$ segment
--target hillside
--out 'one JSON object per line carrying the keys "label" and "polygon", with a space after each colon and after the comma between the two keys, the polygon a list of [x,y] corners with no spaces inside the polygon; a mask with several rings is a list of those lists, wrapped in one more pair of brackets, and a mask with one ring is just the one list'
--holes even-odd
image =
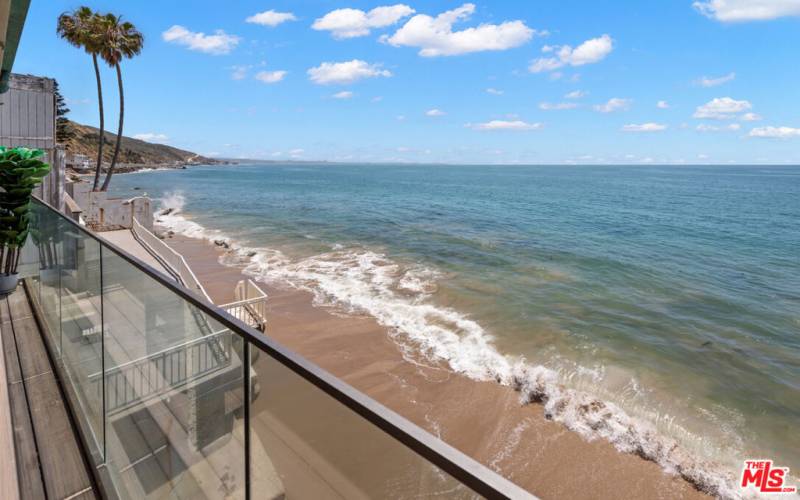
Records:
{"label": "hillside", "polygon": [[[204,157],[192,152],[161,144],[157,144],[123,136],[118,162],[122,166],[148,167],[153,166],[178,166],[190,164],[208,164],[227,163],[215,159]],[[64,142],[67,153],[87,155],[93,162],[96,158],[99,133],[97,128],[69,121],[68,125],[69,129],[73,134],[71,138]],[[116,135],[105,130],[104,138],[103,161],[110,162],[114,150]]]}

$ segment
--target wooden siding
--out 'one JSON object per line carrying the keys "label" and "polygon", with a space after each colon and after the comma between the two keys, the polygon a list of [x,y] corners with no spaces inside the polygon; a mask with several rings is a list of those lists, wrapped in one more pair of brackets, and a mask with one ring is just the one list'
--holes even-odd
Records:
{"label": "wooden siding", "polygon": [[0,145],[11,147],[21,146],[45,150],[46,159],[51,165],[51,173],[45,178],[35,194],[57,208],[62,209],[65,173],[65,152],[56,148],[55,137],[55,103],[53,79],[28,75],[12,74],[9,91],[0,95]]}
{"label": "wooden siding", "polygon": [[10,83],[10,91],[0,95],[0,145],[13,147],[20,146],[43,149],[49,152],[55,147],[55,104],[53,80],[25,75],[12,75]]}

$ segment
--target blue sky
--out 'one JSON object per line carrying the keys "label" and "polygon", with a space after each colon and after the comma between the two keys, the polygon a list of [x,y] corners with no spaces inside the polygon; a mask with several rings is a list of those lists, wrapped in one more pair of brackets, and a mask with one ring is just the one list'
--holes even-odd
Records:
{"label": "blue sky", "polygon": [[[382,162],[386,161],[487,163],[800,163],[800,55],[800,0],[702,0],[618,1],[555,0],[451,2],[277,1],[149,1],[85,1],[91,8],[123,15],[146,35],[144,53],[123,65],[126,88],[126,133],[219,157]],[[55,36],[56,16],[82,3],[33,0],[15,65],[15,71],[57,78],[77,122],[96,125],[98,121],[94,77],[89,57]],[[107,68],[103,74],[107,107],[106,121],[115,131],[117,102],[114,72]]]}

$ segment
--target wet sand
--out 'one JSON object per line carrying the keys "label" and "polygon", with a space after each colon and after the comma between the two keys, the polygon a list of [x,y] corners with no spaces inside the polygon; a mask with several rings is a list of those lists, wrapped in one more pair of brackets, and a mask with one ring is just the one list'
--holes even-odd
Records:
{"label": "wet sand", "polygon": [[[410,362],[387,330],[369,317],[344,316],[331,309],[312,306],[312,294],[278,283],[258,283],[268,294],[268,335],[379,402],[542,498],[600,499],[639,498],[707,498],[682,478],[667,474],[656,464],[631,454],[620,453],[610,444],[602,440],[588,441],[560,424],[546,419],[541,403],[521,404],[517,392],[493,382],[478,382],[426,361]],[[240,270],[222,265],[217,261],[224,250],[207,242],[176,235],[166,241],[185,257],[213,300],[219,304],[234,300],[234,286],[243,276]]]}

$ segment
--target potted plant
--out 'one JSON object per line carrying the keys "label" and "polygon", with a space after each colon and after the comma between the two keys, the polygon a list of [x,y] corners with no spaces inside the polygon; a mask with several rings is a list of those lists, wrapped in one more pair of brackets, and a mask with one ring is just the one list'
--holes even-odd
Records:
{"label": "potted plant", "polygon": [[31,216],[31,200],[33,190],[50,171],[50,166],[42,161],[43,151],[20,147],[11,149],[0,145],[0,296],[6,295],[14,291],[18,283],[17,269],[19,262],[21,250],[28,236]]}

